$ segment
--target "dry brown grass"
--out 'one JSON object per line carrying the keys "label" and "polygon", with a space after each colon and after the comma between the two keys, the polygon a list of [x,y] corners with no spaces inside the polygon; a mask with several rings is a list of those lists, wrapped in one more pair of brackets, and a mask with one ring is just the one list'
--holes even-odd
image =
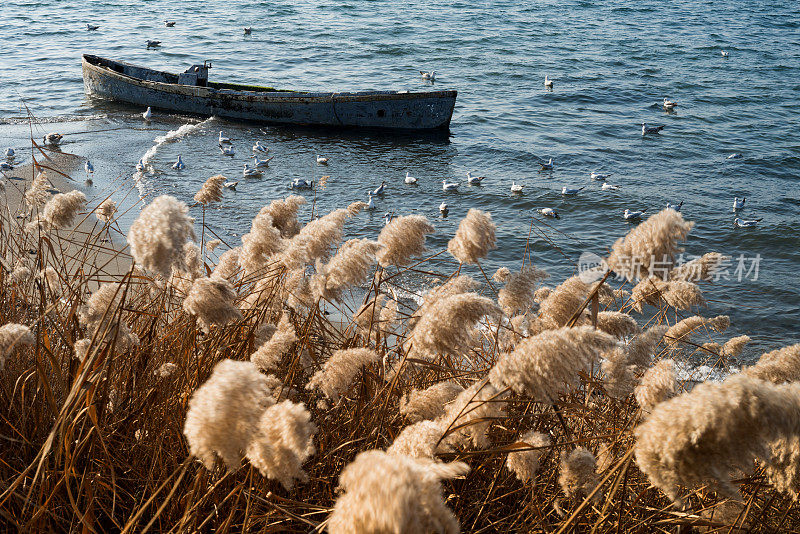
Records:
{"label": "dry brown grass", "polygon": [[[3,206],[0,218],[0,324],[17,323],[29,326],[37,339],[32,347],[16,347],[0,372],[0,522],[19,531],[298,532],[323,531],[336,501],[339,474],[362,451],[387,448],[409,423],[399,412],[403,395],[448,380],[466,388],[485,378],[500,356],[497,343],[508,323],[486,317],[470,336],[470,350],[411,358],[409,321],[416,310],[405,301],[398,312],[399,324],[367,325],[368,337],[354,323],[353,312],[361,303],[330,303],[320,300],[292,309],[286,304],[298,281],[279,260],[263,262],[260,269],[230,277],[242,318],[204,332],[196,319],[183,310],[186,284],[168,282],[134,267],[119,276],[106,270],[98,252],[110,253],[105,239],[110,223],[85,231],[58,230],[27,236],[21,229],[30,218],[18,219],[13,207]],[[489,446],[483,449],[461,443],[437,456],[439,461],[467,463],[470,472],[460,478],[442,481],[445,501],[465,532],[688,532],[691,525],[713,532],[737,531],[743,527],[766,532],[800,528],[800,511],[790,497],[775,490],[756,466],[735,478],[744,503],[725,515],[731,506],[706,487],[685,488],[681,510],[649,482],[633,461],[634,430],[642,415],[632,394],[621,400],[606,395],[599,365],[576,374],[576,385],[546,403],[504,390],[481,402],[502,402],[501,417],[456,419],[445,432],[459,433],[458,420],[488,427]],[[298,338],[274,371],[280,393],[306,406],[318,430],[312,443],[316,451],[302,466],[309,478],[289,491],[245,462],[237,471],[226,471],[220,461],[212,471],[190,456],[183,429],[190,398],[221,359],[250,360],[261,324],[277,324],[285,312]],[[367,364],[333,402],[305,387],[335,350],[358,348],[374,349],[383,361]],[[559,484],[561,457],[581,447],[598,457],[596,481],[567,498]],[[91,336],[78,319],[81,308],[101,281],[118,282],[118,296],[100,321],[102,327]],[[546,435],[536,475],[523,484],[505,465],[509,452],[531,450],[521,439],[533,431]],[[372,282],[354,292],[365,304],[397,282],[398,267],[375,268]],[[36,273],[49,266],[58,274],[58,289],[42,279],[13,280],[11,274],[20,259]],[[596,325],[598,294],[596,287],[567,325]],[[117,340],[120,320],[139,338],[139,344],[122,353]],[[676,315],[663,300],[646,319],[649,327]],[[75,359],[75,343],[90,338],[85,359]],[[480,293],[496,302],[497,297],[488,281]],[[654,356],[657,361],[668,351],[661,343]],[[697,348],[698,330],[686,353]],[[203,271],[212,272],[214,263],[206,259]],[[208,235],[208,229],[199,226],[197,236]],[[330,317],[344,316],[343,327]],[[480,408],[468,402],[463,412]],[[425,269],[424,261],[407,269]],[[322,310],[340,310],[330,316]]]}

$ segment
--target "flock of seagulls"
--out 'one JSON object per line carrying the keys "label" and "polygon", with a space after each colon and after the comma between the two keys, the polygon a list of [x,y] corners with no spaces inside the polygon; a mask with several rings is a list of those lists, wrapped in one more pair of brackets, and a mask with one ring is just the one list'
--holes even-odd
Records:
{"label": "flock of seagulls", "polygon": [[[148,49],[157,48],[161,46],[161,41],[146,39],[146,48]],[[98,30],[101,26],[95,24],[87,23],[86,26],[87,31],[94,31]],[[164,20],[164,26],[167,28],[174,28],[177,21],[171,20]],[[243,27],[244,35],[248,36],[252,34],[252,27]]]}

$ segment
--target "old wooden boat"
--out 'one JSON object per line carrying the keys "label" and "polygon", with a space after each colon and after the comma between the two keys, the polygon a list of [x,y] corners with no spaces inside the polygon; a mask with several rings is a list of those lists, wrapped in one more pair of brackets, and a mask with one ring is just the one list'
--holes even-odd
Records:
{"label": "old wooden boat", "polygon": [[115,101],[186,113],[268,123],[309,126],[350,127],[412,130],[432,130],[449,128],[458,91],[450,90],[418,92],[396,91],[335,92],[330,93],[283,90],[265,87],[208,81],[208,70],[212,65],[207,61],[200,65],[194,65],[181,74],[174,74],[141,67],[92,55],[83,55],[82,64],[84,84],[87,93]]}

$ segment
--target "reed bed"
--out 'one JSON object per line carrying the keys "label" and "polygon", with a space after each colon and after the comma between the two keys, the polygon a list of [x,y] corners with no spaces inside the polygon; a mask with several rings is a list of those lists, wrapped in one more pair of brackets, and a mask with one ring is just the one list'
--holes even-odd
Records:
{"label": "reed bed", "polygon": [[[480,263],[497,246],[494,221],[487,212],[470,211],[445,251],[426,250],[425,239],[435,228],[422,216],[397,217],[373,240],[342,240],[347,224],[364,206],[358,203],[304,223],[296,216],[305,199],[293,196],[265,205],[240,243],[221,243],[208,229],[221,180],[214,177],[198,193],[203,223],[190,219],[186,204],[168,196],[151,200],[127,235],[129,248],[111,249],[117,209],[109,199],[90,206],[81,195],[48,198],[45,191],[31,191],[29,205],[3,207],[0,223],[0,440],[0,516],[7,529],[24,531],[139,532],[690,532],[778,531],[800,529],[800,392],[797,345],[768,353],[761,362],[720,382],[697,385],[676,379],[676,369],[693,361],[727,371],[748,340],[738,337],[726,343],[727,318],[701,314],[703,281],[690,282],[684,269],[630,276],[624,285],[609,275],[589,284],[577,277],[557,282],[521,252],[520,265],[485,274]],[[611,266],[633,256],[648,261],[657,252],[673,259],[693,225],[666,209],[623,236],[609,236]],[[437,272],[441,283],[415,301],[402,284],[417,272],[428,277],[432,258],[451,253],[452,272]],[[128,268],[111,273],[100,253],[122,260]]]}

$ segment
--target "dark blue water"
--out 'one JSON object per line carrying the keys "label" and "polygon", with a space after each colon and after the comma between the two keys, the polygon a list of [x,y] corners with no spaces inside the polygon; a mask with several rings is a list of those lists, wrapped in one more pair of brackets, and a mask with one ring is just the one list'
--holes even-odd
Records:
{"label": "dark blue water", "polygon": [[[326,188],[308,196],[317,211],[345,205],[386,179],[390,186],[375,215],[364,214],[348,225],[349,235],[376,236],[385,211],[422,213],[435,221],[434,250],[444,247],[462,216],[473,206],[491,211],[499,226],[499,247],[487,260],[486,269],[518,266],[530,234],[535,262],[560,279],[573,273],[579,255],[586,250],[601,254],[631,226],[620,218],[623,208],[658,210],[668,201],[684,201],[684,215],[698,223],[686,248],[691,255],[715,250],[734,257],[730,277],[708,289],[709,313],[732,315],[731,334],[747,333],[754,338],[754,351],[800,341],[798,280],[800,231],[800,9],[795,2],[463,2],[445,3],[354,0],[312,3],[239,1],[51,2],[8,0],[1,6],[3,55],[0,65],[0,145],[24,148],[29,131],[23,101],[43,124],[33,126],[36,136],[54,130],[68,134],[64,150],[90,157],[97,169],[92,197],[123,196],[131,190],[133,167],[158,136],[193,120],[161,113],[146,125],[138,114],[143,110],[89,101],[83,93],[79,54],[88,52],[176,72],[205,59],[213,60],[212,78],[310,90],[425,89],[417,70],[437,70],[436,88],[454,88],[460,91],[450,135],[444,138],[320,134],[212,120],[178,142],[160,147],[152,161],[155,172],[141,184],[145,195],[169,193],[189,202],[204,179],[218,172],[237,180],[257,138],[269,146],[276,159],[261,180],[246,180],[205,218],[214,230],[234,244],[262,205],[284,194],[291,178],[330,175]],[[462,180],[467,171],[488,175],[484,187],[462,187],[459,193],[442,193],[442,178]],[[748,197],[743,217],[765,217],[756,229],[733,229],[732,197]],[[737,257],[744,255],[748,269],[757,253],[760,257],[758,280],[736,280]],[[612,173],[620,192],[604,192],[588,176],[593,169]],[[219,156],[215,138],[221,128],[233,139],[238,154],[232,159]],[[667,125],[661,135],[641,137],[641,121]],[[545,206],[556,208],[563,218],[541,222],[534,209]],[[555,158],[554,172],[538,172],[537,158]],[[577,197],[561,198],[563,185],[587,187]],[[675,113],[666,114],[659,103],[665,96],[680,103]],[[525,195],[515,198],[508,193],[512,179],[525,185]],[[168,166],[180,153],[189,167],[179,174]],[[407,169],[420,180],[416,188],[402,183]],[[145,38],[162,40],[160,50],[145,50]],[[327,169],[314,164],[318,152],[332,159]],[[449,218],[441,219],[437,207],[445,199],[450,206]],[[542,85],[545,74],[556,80],[552,92]],[[97,32],[86,32],[86,22],[101,25]],[[163,19],[177,20],[175,28],[164,28]],[[243,36],[242,26],[253,26],[253,36]],[[725,159],[735,151],[744,154],[740,160]]]}

